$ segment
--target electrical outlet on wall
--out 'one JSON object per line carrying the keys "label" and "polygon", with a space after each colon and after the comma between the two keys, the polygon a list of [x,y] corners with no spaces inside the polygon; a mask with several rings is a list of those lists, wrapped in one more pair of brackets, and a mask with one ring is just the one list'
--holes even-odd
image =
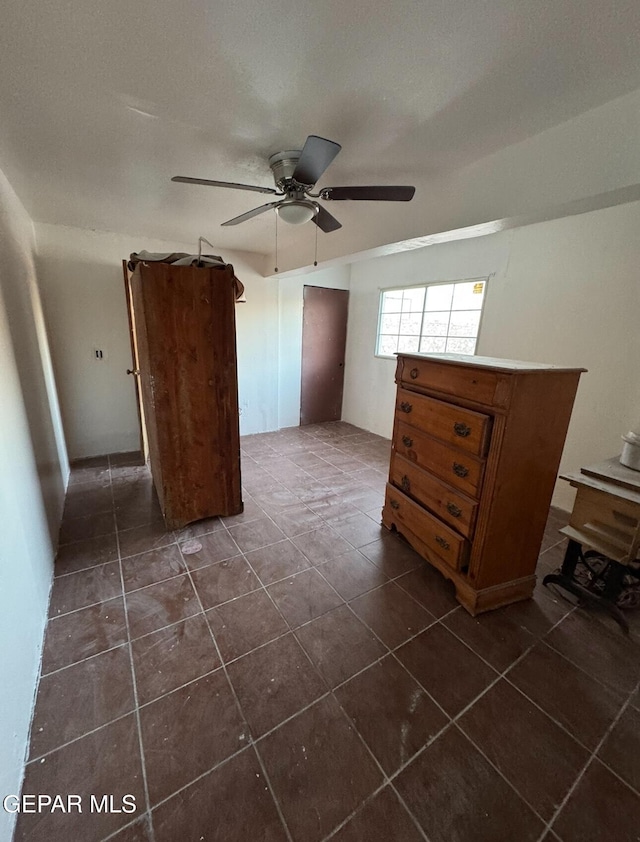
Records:
{"label": "electrical outlet on wall", "polygon": [[104,348],[93,347],[93,358],[97,361],[101,361],[107,358],[107,354]]}

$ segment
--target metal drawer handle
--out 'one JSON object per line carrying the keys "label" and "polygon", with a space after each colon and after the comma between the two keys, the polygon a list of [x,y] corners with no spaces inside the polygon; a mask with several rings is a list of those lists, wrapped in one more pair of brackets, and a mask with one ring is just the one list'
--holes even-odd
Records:
{"label": "metal drawer handle", "polygon": [[394,510],[399,508],[400,504],[394,499],[390,499],[390,504],[391,506]]}
{"label": "metal drawer handle", "polygon": [[454,517],[457,518],[461,516],[462,510],[453,503],[449,502],[446,507],[448,512]]}
{"label": "metal drawer handle", "polygon": [[467,476],[469,472],[468,468],[460,463],[454,462],[453,465],[453,472],[459,477],[463,478]]}
{"label": "metal drawer handle", "polygon": [[419,376],[419,372],[418,368],[415,368],[411,369],[410,374],[411,379],[415,380]]}
{"label": "metal drawer handle", "polygon": [[409,436],[405,435],[402,438],[402,443],[403,443],[405,447],[410,448],[413,446],[413,441]]}
{"label": "metal drawer handle", "polygon": [[400,408],[402,412],[409,413],[412,411],[412,404],[409,403],[405,401],[400,404]]}
{"label": "metal drawer handle", "polygon": [[453,426],[454,432],[456,436],[463,437],[467,437],[472,433],[471,428],[462,422],[455,422]]}
{"label": "metal drawer handle", "polygon": [[410,481],[408,477],[409,476],[404,475],[401,480],[401,487],[403,491],[408,492],[410,491]]}
{"label": "metal drawer handle", "polygon": [[435,539],[437,544],[441,546],[443,549],[447,550],[450,548],[450,544],[442,537],[440,536],[436,536]]}

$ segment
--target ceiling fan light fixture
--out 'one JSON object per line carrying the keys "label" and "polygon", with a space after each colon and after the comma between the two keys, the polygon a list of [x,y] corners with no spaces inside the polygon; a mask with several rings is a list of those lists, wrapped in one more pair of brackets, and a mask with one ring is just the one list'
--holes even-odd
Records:
{"label": "ceiling fan light fixture", "polygon": [[305,200],[296,200],[286,200],[280,203],[276,208],[277,213],[281,219],[289,224],[297,225],[306,223],[312,220],[318,211],[315,203]]}

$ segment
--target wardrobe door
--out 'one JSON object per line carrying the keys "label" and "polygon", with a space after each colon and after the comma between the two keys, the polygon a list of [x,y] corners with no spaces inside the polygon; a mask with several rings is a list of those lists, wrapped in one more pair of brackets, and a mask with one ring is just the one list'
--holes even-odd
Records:
{"label": "wardrobe door", "polygon": [[216,515],[226,516],[242,512],[235,333],[235,295],[232,267],[206,269],[155,263],[138,265],[131,280],[140,368],[140,379],[152,474],[167,527],[176,528],[193,521]]}
{"label": "wardrobe door", "polygon": [[138,418],[140,443],[139,447],[142,464],[146,464],[149,458],[149,454],[140,381],[139,354],[135,329],[135,317],[133,305],[133,297],[131,283],[131,273],[128,267],[128,262],[123,259],[123,275],[129,330],[131,350],[131,368],[127,370],[127,375],[132,376],[134,384]]}

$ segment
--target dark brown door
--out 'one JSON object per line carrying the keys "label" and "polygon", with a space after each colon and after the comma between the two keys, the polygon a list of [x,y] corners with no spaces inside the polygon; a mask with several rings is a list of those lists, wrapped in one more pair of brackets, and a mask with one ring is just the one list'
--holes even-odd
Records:
{"label": "dark brown door", "polygon": [[344,290],[305,286],[304,291],[302,353],[301,398],[301,425],[340,420],[342,408],[348,301],[349,292]]}

